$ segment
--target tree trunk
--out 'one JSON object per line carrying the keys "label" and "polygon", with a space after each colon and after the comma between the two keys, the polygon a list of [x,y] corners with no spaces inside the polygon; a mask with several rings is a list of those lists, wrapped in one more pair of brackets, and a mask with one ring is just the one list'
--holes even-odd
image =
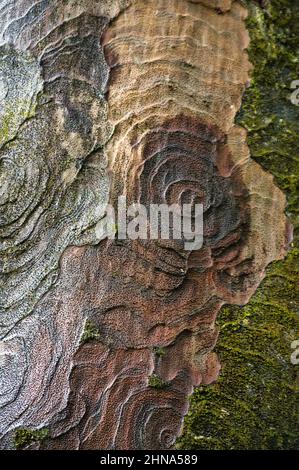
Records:
{"label": "tree trunk", "polygon": [[[194,385],[215,381],[220,367],[213,349],[217,338],[216,315],[223,304],[244,305],[255,291],[269,262],[284,257],[290,237],[290,227],[284,215],[285,197],[265,171],[249,157],[245,130],[235,124],[243,93],[249,82],[250,65],[246,51],[249,40],[245,25],[246,10],[241,1],[221,0],[68,0],[4,0],[0,3],[1,201],[1,291],[0,358],[1,448],[18,447],[52,449],[171,449],[180,431]],[[139,203],[149,210],[152,204],[203,204],[203,246],[187,250],[181,240],[120,238],[111,239],[105,216],[108,202],[117,210],[120,195],[125,196],[127,204]]]}

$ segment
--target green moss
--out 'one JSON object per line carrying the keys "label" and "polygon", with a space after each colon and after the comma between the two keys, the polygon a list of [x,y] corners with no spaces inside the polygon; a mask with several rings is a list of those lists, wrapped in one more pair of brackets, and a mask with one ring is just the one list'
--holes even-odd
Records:
{"label": "green moss", "polygon": [[165,356],[166,352],[165,348],[164,348],[157,346],[153,348],[153,350],[155,354],[157,357],[161,357],[161,358]]}
{"label": "green moss", "polygon": [[87,320],[85,324],[84,330],[80,340],[80,344],[83,344],[89,342],[93,340],[99,340],[101,336],[100,333],[99,329],[95,326],[93,322],[89,320]]}
{"label": "green moss", "polygon": [[197,388],[191,400],[190,412],[185,421],[184,431],[177,444],[177,448],[192,449],[294,449],[299,447],[299,439],[296,431],[298,423],[298,395],[299,387],[298,372],[290,360],[292,341],[299,338],[298,312],[299,308],[299,285],[298,281],[299,261],[298,222],[299,150],[299,108],[290,102],[291,82],[299,78],[299,5],[292,0],[272,0],[264,10],[248,0],[250,14],[248,24],[251,40],[249,55],[254,67],[251,86],[245,94],[243,105],[237,122],[248,129],[248,140],[253,158],[274,175],[277,185],[286,193],[288,201],[287,213],[294,225],[295,236],[292,250],[284,261],[272,264],[267,271],[267,276],[251,301],[245,307],[225,306],[219,315],[220,336],[217,349],[222,365],[222,371],[216,385]]}
{"label": "green moss", "polygon": [[36,430],[32,430],[25,428],[21,428],[17,430],[16,431],[14,435],[14,444],[16,449],[23,449],[29,445],[34,442],[40,442],[47,438],[49,434],[48,428],[44,428]]}
{"label": "green moss", "polygon": [[149,377],[149,381],[148,383],[150,387],[158,389],[164,389],[168,387],[169,385],[169,383],[160,378],[157,374],[153,374]]}

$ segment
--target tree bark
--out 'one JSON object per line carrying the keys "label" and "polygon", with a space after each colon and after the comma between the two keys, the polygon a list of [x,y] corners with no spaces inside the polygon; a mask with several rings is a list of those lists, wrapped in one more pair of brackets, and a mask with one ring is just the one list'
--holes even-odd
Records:
{"label": "tree bark", "polygon": [[[249,40],[245,25],[246,9],[239,0],[135,0],[69,1],[3,0],[0,5],[1,190],[1,254],[1,322],[0,326],[1,448],[84,449],[171,449],[180,431],[193,387],[216,380],[220,365],[213,350],[217,338],[216,315],[223,304],[244,305],[256,290],[270,261],[284,257],[290,238],[290,227],[284,215],[285,197],[265,171],[249,157],[245,130],[234,124],[251,68],[246,51]],[[201,202],[204,209],[204,244],[199,250],[187,250],[176,240],[112,240],[98,235],[108,202],[116,206],[119,195],[125,195],[128,203],[181,205],[187,202]]]}

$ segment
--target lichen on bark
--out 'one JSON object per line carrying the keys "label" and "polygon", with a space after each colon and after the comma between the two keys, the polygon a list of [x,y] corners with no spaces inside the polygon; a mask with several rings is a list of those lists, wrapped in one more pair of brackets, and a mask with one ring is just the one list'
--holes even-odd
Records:
{"label": "lichen on bark", "polygon": [[196,390],[191,401],[191,409],[185,421],[184,433],[177,443],[177,448],[200,449],[297,449],[299,442],[296,430],[298,419],[298,373],[290,358],[292,352],[291,343],[299,338],[298,312],[299,306],[298,270],[299,262],[298,229],[299,133],[299,108],[290,102],[291,82],[299,78],[298,63],[299,5],[291,0],[273,0],[262,7],[253,2],[246,2],[250,12],[247,24],[251,39],[249,54],[254,67],[250,88],[246,92],[238,120],[248,131],[248,140],[252,157],[266,169],[274,175],[277,184],[287,194],[288,202],[287,213],[294,226],[294,240],[292,249],[285,261],[274,263],[268,269],[266,278],[251,301],[244,307],[224,307],[219,317],[220,335],[217,349],[222,365],[222,373],[217,383],[209,387],[203,386]]}

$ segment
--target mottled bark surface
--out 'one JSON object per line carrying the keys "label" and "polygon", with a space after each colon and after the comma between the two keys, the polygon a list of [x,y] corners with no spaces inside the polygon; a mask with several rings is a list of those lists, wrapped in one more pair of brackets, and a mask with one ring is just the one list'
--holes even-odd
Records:
{"label": "mottled bark surface", "polygon": [[[29,436],[27,444],[38,449],[162,449],[171,447],[180,431],[193,387],[216,379],[220,367],[213,350],[217,337],[215,317],[223,304],[246,304],[262,279],[267,264],[284,256],[291,233],[284,214],[285,198],[271,176],[249,157],[245,131],[234,123],[245,88],[249,83],[248,36],[245,25],[246,9],[237,1],[138,0],[128,1],[61,1],[5,0],[0,3],[1,195],[1,447],[12,448],[17,430],[48,428],[42,442]],[[204,245],[199,251],[185,251],[180,243],[172,241],[99,241],[97,228],[104,214],[99,208],[124,193],[129,202],[180,204],[191,201],[204,203]]]}

